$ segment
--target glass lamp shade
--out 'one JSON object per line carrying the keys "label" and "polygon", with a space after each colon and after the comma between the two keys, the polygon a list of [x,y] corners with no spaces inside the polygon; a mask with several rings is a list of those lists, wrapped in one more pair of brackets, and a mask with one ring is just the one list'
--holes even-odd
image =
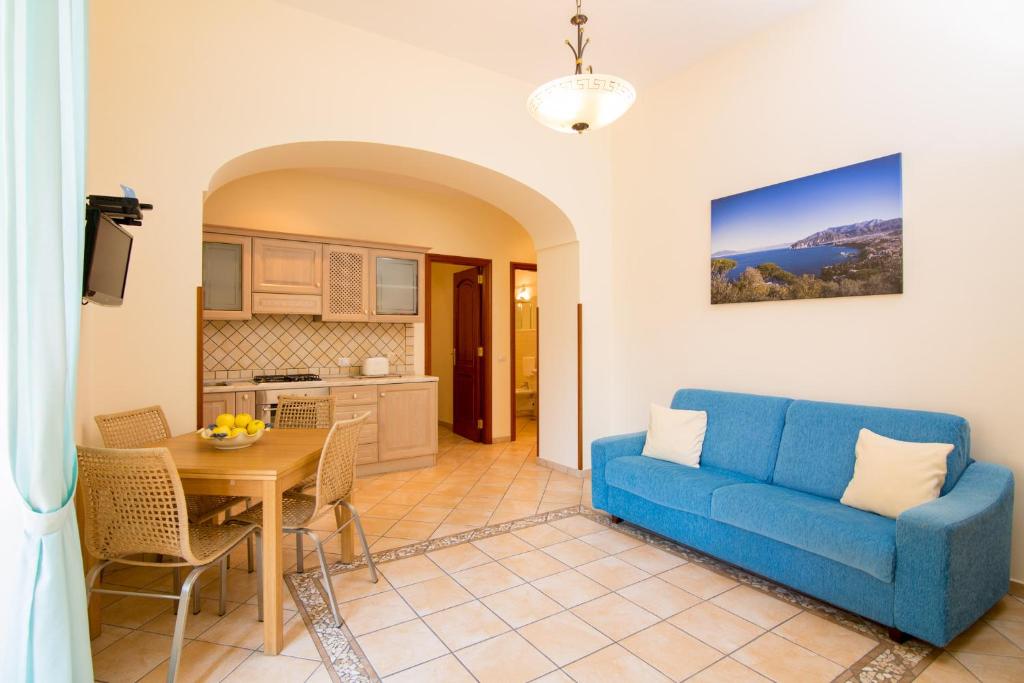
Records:
{"label": "glass lamp shade", "polygon": [[630,83],[614,75],[596,74],[575,74],[553,80],[538,87],[527,99],[529,113],[541,124],[558,131],[568,133],[581,133],[586,130],[601,128],[620,118],[632,105],[636,98],[636,91]]}

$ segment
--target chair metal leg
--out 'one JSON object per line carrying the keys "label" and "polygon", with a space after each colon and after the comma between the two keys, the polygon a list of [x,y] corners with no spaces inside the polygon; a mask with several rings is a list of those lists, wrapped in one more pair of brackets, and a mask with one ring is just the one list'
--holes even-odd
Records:
{"label": "chair metal leg", "polygon": [[248,573],[252,573],[255,569],[254,558],[254,541],[252,535],[246,539],[247,547],[247,561]]}
{"label": "chair metal leg", "polygon": [[256,562],[257,584],[257,599],[258,621],[264,622],[263,591],[263,583],[262,540],[261,530],[254,534],[255,538],[254,542]]}
{"label": "chair metal leg", "polygon": [[86,576],[87,603],[89,599],[95,583],[101,576],[105,568],[112,563],[108,560],[97,563],[90,569]]}
{"label": "chair metal leg", "polygon": [[174,683],[177,673],[183,642],[186,621],[188,613],[187,605],[193,585],[197,585],[197,580],[204,567],[194,567],[185,580],[181,588],[178,603],[179,607],[177,614],[168,668],[167,679],[168,683]]}
{"label": "chair metal leg", "polygon": [[[181,567],[174,567],[172,571],[172,592],[176,594],[180,592],[182,584],[181,573]],[[173,607],[172,612],[177,614],[179,604],[176,600]]]}
{"label": "chair metal leg", "polygon": [[336,628],[341,626],[341,620],[330,576],[328,564],[323,550],[323,546],[316,534],[309,530],[303,530],[301,533],[308,535],[313,540],[320,564],[323,581],[328,600],[335,623]]}
{"label": "chair metal leg", "polygon": [[[341,502],[349,509],[351,516],[351,522],[354,523],[364,554],[367,565],[369,569],[371,581],[374,583],[378,583],[378,576],[374,561],[373,561],[359,515],[355,508],[351,504],[346,501]],[[335,507],[336,515],[340,515]]]}
{"label": "chair metal leg", "polygon": [[200,598],[201,588],[201,584],[197,581],[194,588],[192,592],[192,614],[198,614],[201,610]]}
{"label": "chair metal leg", "polygon": [[226,612],[226,606],[227,588],[229,568],[228,561],[230,553],[226,553],[221,559],[220,564],[220,581],[219,598],[218,615],[223,616]]}
{"label": "chair metal leg", "polygon": [[303,550],[303,537],[301,533],[295,533],[296,545],[296,573],[304,573]]}

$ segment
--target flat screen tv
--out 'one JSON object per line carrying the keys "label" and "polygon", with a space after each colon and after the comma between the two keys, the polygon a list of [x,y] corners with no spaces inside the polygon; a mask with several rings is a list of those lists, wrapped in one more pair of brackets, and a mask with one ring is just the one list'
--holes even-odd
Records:
{"label": "flat screen tv", "polygon": [[101,305],[117,306],[122,304],[124,295],[133,238],[130,234],[94,208],[86,208],[86,219],[83,283],[83,298]]}

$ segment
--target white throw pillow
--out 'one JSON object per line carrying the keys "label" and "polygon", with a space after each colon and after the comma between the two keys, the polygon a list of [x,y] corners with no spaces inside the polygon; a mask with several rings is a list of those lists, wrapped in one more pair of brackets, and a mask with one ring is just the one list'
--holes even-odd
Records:
{"label": "white throw pillow", "polygon": [[855,450],[856,459],[853,476],[841,499],[842,504],[896,519],[903,511],[938,498],[947,473],[947,457],[954,448],[953,444],[907,442],[891,439],[861,428]]}
{"label": "white throw pillow", "polygon": [[703,411],[677,410],[653,404],[651,408],[649,426],[642,455],[673,462],[694,468],[698,467],[707,425],[707,413]]}

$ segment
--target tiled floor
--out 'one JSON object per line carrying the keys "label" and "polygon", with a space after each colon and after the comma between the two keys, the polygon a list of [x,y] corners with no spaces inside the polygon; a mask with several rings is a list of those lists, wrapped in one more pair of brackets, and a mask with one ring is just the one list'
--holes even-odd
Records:
{"label": "tiled floor", "polygon": [[[383,579],[375,586],[364,579],[365,570],[334,576],[343,617],[369,661],[386,681],[665,681],[831,681],[874,645],[873,641],[822,618],[579,517],[575,517],[380,565]],[[524,423],[516,443],[480,446],[443,432],[436,468],[360,479],[354,496],[376,551],[590,501],[585,481],[534,464],[533,424]],[[262,656],[262,628],[255,618],[255,576],[244,570],[244,552],[233,557],[227,614],[216,616],[217,572],[204,576],[203,612],[189,618],[180,681],[330,681],[316,646],[290,597],[286,597],[286,646],[281,657]],[[103,635],[93,642],[95,676],[102,681],[163,680],[173,621],[163,601],[104,596]],[[1008,595],[984,620],[949,646],[918,678],[922,681],[1024,681],[1024,602]],[[111,571],[107,583],[131,587],[168,587],[169,574],[142,569]],[[286,551],[286,564],[294,565],[294,554]]]}

